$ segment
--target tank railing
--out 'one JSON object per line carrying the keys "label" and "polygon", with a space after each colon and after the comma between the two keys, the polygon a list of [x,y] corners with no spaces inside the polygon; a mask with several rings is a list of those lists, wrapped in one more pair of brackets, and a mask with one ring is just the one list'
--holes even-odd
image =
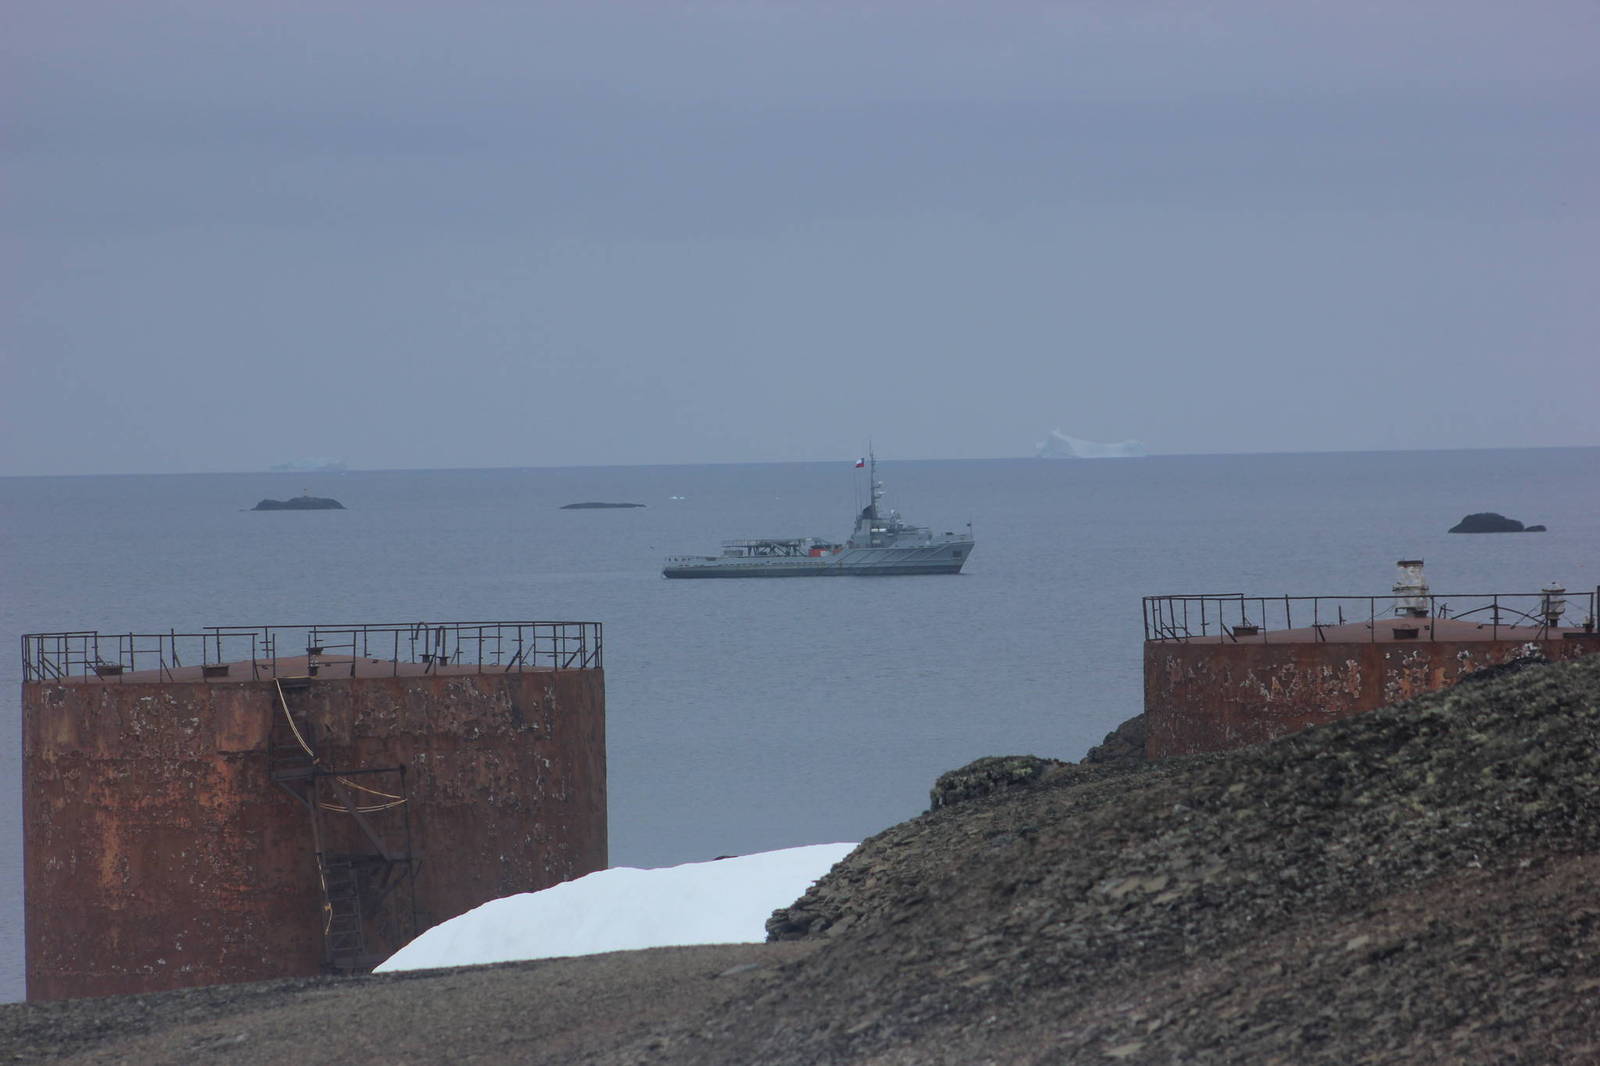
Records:
{"label": "tank railing", "polygon": [[1406,619],[1418,621],[1414,639],[1437,640],[1429,619],[1452,619],[1474,622],[1496,640],[1503,629],[1518,631],[1507,635],[1544,639],[1553,631],[1595,634],[1600,603],[1600,586],[1591,592],[1558,592],[1458,594],[1391,594],[1380,596],[1246,596],[1240,593],[1147,596],[1142,599],[1145,640],[1229,643],[1248,636],[1254,642],[1271,643],[1273,634],[1292,629],[1312,629],[1317,640],[1325,640],[1328,627],[1358,624],[1365,626],[1367,642],[1378,641],[1378,620],[1395,620],[1402,630]]}
{"label": "tank railing", "polygon": [[215,626],[196,633],[101,633],[93,630],[26,634],[21,638],[24,681],[58,681],[82,676],[114,681],[136,672],[155,671],[162,680],[171,680],[176,670],[199,666],[203,678],[224,665],[248,663],[252,678],[349,674],[372,675],[388,663],[390,676],[399,676],[401,664],[422,665],[426,674],[449,668],[475,667],[477,673],[559,669],[598,669],[602,667],[602,624],[597,622],[495,621],[477,622],[370,624],[317,624],[251,627]]}

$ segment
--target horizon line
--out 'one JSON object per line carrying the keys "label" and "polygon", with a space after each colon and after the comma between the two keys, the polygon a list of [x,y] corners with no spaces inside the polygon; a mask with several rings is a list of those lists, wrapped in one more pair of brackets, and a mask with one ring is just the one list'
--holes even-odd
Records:
{"label": "horizon line", "polygon": [[[168,471],[108,471],[65,473],[0,473],[0,481],[39,478],[231,476],[252,475],[334,477],[349,473],[466,472],[509,470],[552,470],[754,465],[809,465],[856,462],[855,456],[817,458],[722,460],[688,462],[588,463],[525,465],[406,467],[344,467],[326,470],[301,470],[247,469]],[[879,462],[1044,462],[1057,463],[1123,461],[1129,459],[1167,459],[1258,456],[1404,454],[1466,452],[1600,449],[1600,444],[1571,444],[1567,445],[1523,445],[1417,448],[1312,449],[1273,451],[1151,452],[1141,456],[1082,458],[1027,455],[975,457],[965,456],[880,458]]]}

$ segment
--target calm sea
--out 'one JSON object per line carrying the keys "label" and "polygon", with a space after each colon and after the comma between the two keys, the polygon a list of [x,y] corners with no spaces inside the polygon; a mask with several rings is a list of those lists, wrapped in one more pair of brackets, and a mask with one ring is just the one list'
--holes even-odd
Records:
{"label": "calm sea", "polygon": [[[961,577],[674,582],[658,576],[664,554],[714,551],[721,538],[769,535],[845,536],[866,488],[851,463],[0,479],[0,782],[0,999],[22,997],[18,634],[34,630],[193,631],[205,625],[525,619],[599,620],[605,624],[611,861],[620,865],[664,865],[807,843],[857,840],[924,809],[935,776],[981,755],[1022,752],[1074,759],[1140,708],[1141,595],[1181,591],[1366,595],[1388,590],[1397,558],[1424,558],[1435,592],[1530,591],[1553,580],[1577,590],[1600,584],[1600,448],[1577,449],[1176,457],[1079,461],[913,461],[880,463],[890,502],[910,520],[948,530],[972,522],[978,545]],[[1547,534],[1451,537],[1444,532],[1465,513],[1483,509],[1549,525]],[[308,491],[341,499],[344,512],[250,513],[256,500]],[[561,504],[587,500],[644,502],[645,509],[560,511]]]}

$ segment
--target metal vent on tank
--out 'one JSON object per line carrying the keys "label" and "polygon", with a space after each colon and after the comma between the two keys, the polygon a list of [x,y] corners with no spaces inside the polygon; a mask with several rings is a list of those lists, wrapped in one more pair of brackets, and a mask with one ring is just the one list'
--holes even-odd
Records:
{"label": "metal vent on tank", "polygon": [[1424,559],[1398,560],[1399,580],[1393,585],[1392,590],[1396,597],[1394,612],[1396,617],[1425,618],[1429,616],[1429,586],[1423,573]]}

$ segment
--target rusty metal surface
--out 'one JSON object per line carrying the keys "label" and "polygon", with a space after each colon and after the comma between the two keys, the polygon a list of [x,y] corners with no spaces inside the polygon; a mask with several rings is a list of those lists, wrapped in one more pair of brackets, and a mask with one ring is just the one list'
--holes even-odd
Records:
{"label": "rusty metal surface", "polygon": [[1531,644],[1553,662],[1600,651],[1600,638],[1486,640],[1479,632],[1445,635],[1450,623],[1439,619],[1379,620],[1386,627],[1435,624],[1441,629],[1434,639],[1394,639],[1392,632],[1374,642],[1364,629],[1351,640],[1281,640],[1271,643],[1241,639],[1238,643],[1147,641],[1144,648],[1145,711],[1148,725],[1147,755],[1154,758],[1237,748],[1261,742],[1448,686],[1463,675],[1522,655]]}
{"label": "rusty metal surface", "polygon": [[477,664],[422,663],[330,654],[313,657],[302,655],[265,659],[255,663],[246,662],[168,667],[100,674],[88,673],[49,679],[56,683],[70,685],[159,684],[200,681],[219,685],[311,676],[319,680],[346,677],[371,678],[481,675],[487,672]]}
{"label": "rusty metal surface", "polygon": [[[266,747],[279,706],[272,681],[211,682],[23,684],[25,903],[29,999],[113,994],[318,973],[322,956],[321,894],[305,808],[270,781]],[[603,672],[598,669],[489,674],[471,672],[399,677],[318,677],[295,696],[296,710],[329,763],[345,769],[406,765],[412,845],[422,861],[415,891],[425,927],[504,894],[539,889],[607,865]]]}
{"label": "rusty metal surface", "polygon": [[1517,626],[1451,618],[1380,618],[1374,620],[1261,631],[1252,633],[1233,631],[1220,638],[1214,637],[1204,642],[1212,646],[1224,644],[1328,643],[1333,644],[1398,642],[1403,641],[1448,641],[1460,643],[1509,642],[1518,644],[1562,639],[1569,632],[1581,637],[1585,631],[1524,625]]}

